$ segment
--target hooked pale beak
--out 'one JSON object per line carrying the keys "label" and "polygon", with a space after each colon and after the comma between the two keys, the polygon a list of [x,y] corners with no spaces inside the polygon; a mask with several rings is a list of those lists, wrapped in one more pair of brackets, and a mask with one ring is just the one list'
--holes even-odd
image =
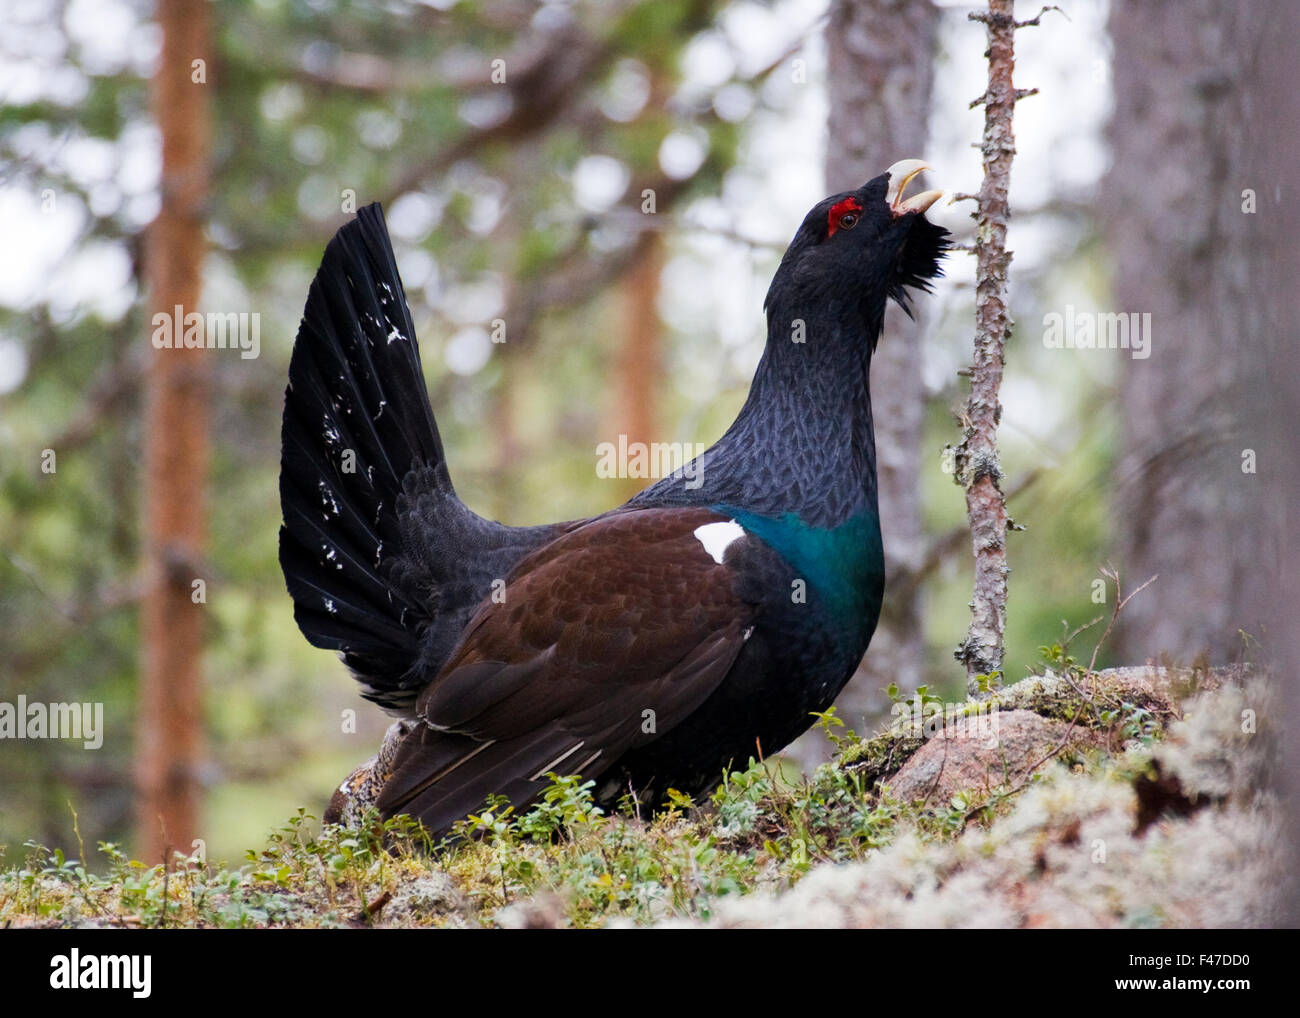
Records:
{"label": "hooked pale beak", "polygon": [[886,198],[894,218],[899,218],[910,213],[923,213],[941,197],[942,190],[927,190],[904,200],[903,194],[911,180],[924,170],[930,169],[924,161],[917,159],[908,159],[896,163],[888,169],[889,181]]}

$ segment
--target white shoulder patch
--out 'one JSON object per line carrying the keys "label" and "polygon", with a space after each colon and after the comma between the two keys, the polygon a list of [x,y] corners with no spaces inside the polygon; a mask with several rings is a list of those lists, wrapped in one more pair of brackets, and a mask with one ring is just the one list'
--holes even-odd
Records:
{"label": "white shoulder patch", "polygon": [[745,536],[743,528],[733,520],[723,522],[716,522],[700,526],[693,533],[708,553],[717,563],[721,564],[726,550],[733,542]]}

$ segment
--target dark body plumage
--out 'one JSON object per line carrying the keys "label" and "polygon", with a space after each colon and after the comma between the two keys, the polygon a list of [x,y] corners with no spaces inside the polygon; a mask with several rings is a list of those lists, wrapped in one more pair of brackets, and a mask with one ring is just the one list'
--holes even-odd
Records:
{"label": "dark body plumage", "polygon": [[367,207],[331,241],[312,287],[291,362],[283,429],[281,560],[300,628],[314,645],[338,650],[374,702],[418,722],[404,727],[377,801],[383,813],[412,813],[438,834],[497,792],[521,806],[546,786],[548,770],[594,778],[599,801],[607,807],[629,792],[656,807],[670,786],[694,796],[709,791],[727,764],[783,748],[832,703],[863,655],[879,616],[884,581],[868,373],[888,297],[907,307],[906,287],[926,288],[946,247],[946,232],[923,218],[934,191],[903,202],[902,187],[920,164],[902,163],[855,191],[828,198],[810,212],[783,258],[765,301],[770,335],[747,401],[728,433],[692,463],[603,517],[539,527],[511,528],[473,514],[455,496],[425,389],[411,323],[379,207]]}

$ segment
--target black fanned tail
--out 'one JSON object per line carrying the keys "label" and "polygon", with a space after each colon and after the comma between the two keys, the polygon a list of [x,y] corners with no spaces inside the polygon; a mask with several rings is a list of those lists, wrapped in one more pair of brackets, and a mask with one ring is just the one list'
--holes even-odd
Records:
{"label": "black fanned tail", "polygon": [[415,335],[379,205],[369,205],[333,237],[312,285],[291,359],[282,430],[280,559],[300,629],[314,646],[340,651],[347,665],[368,688],[367,697],[399,711],[415,698],[420,632],[431,616],[425,566],[405,553],[397,510],[399,496],[417,468],[419,484],[450,503],[455,501],[440,440],[427,396]]}

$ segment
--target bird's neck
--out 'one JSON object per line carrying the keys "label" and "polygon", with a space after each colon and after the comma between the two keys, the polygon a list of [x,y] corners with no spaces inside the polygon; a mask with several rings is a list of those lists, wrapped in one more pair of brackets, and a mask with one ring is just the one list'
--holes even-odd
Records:
{"label": "bird's neck", "polygon": [[702,462],[702,488],[715,490],[721,502],[770,515],[794,514],[810,526],[834,528],[868,510],[875,516],[877,500],[875,443],[868,383],[873,340],[855,308],[820,307],[815,314],[801,314],[776,304],[769,307],[768,340],[745,405],[733,425]]}

